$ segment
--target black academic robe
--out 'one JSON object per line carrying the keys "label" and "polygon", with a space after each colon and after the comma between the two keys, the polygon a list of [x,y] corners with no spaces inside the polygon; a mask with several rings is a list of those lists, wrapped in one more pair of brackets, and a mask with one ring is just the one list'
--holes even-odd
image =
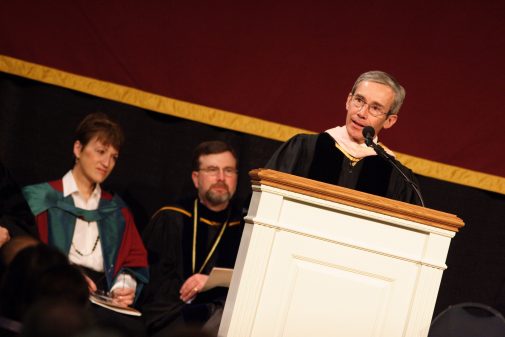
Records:
{"label": "black academic robe", "polygon": [[11,236],[25,235],[29,234],[36,237],[36,230],[34,224],[34,218],[26,201],[23,196],[19,187],[15,182],[7,169],[0,160],[0,225],[5,227],[8,229]]}
{"label": "black academic robe", "polygon": [[[414,190],[405,180],[403,176],[386,160],[379,156],[370,156],[360,159],[356,164],[352,165],[352,161],[335,145],[335,141],[327,132],[313,135],[301,134],[295,136],[282,145],[274,154],[265,166],[267,168],[291,174],[372,194],[410,203],[420,205],[421,203]],[[412,171],[399,162],[395,161],[398,166],[406,176],[418,186],[416,179]]]}
{"label": "black academic robe", "polygon": [[[147,249],[150,268],[150,282],[144,290],[139,300],[149,332],[152,333],[166,327],[183,316],[202,323],[207,319],[211,309],[208,304],[224,305],[228,289],[220,287],[199,293],[196,298],[190,305],[186,304],[179,299],[179,290],[186,279],[195,273],[209,274],[213,266],[233,268],[237,254],[243,229],[243,215],[241,209],[232,207],[220,212],[213,212],[197,201],[198,220],[197,225],[195,271],[192,266],[194,215],[194,198],[176,205],[163,207],[155,214],[144,231],[143,238]],[[227,221],[228,223],[214,252],[201,271],[202,265],[217,238],[222,227]]]}

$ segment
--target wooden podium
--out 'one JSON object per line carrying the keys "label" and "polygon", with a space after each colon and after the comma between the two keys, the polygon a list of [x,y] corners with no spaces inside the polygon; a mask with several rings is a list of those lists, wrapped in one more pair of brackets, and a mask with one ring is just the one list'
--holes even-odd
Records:
{"label": "wooden podium", "polygon": [[427,336],[451,239],[463,224],[462,220],[453,215],[271,170],[260,169],[251,171],[253,194],[223,316],[218,336],[237,337],[324,337],[328,336],[351,337],[378,337]]}

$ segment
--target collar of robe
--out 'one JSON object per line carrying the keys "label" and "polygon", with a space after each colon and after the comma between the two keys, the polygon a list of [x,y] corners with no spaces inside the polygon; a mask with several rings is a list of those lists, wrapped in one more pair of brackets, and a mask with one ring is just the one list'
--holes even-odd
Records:
{"label": "collar of robe", "polygon": [[76,207],[71,196],[63,197],[63,193],[56,190],[47,183],[46,183],[26,187],[23,189],[23,193],[28,202],[33,214],[37,215],[49,209],[56,209],[82,219],[88,222],[95,222],[107,217],[112,213],[125,206],[121,199],[114,196],[111,200],[101,199],[99,207],[95,210],[86,210]]}

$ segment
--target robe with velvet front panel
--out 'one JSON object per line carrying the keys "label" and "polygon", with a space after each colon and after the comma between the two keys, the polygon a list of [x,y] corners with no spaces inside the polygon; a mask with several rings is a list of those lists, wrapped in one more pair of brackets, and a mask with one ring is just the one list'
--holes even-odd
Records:
{"label": "robe with velvet front panel", "polygon": [[[369,156],[361,159],[353,165],[352,161],[335,145],[335,141],[327,132],[315,135],[300,134],[295,136],[282,145],[273,155],[265,167],[271,169],[311,179],[397,200],[419,205],[420,201],[412,187],[406,182],[404,178],[390,163],[380,156]],[[395,162],[411,181],[416,183],[416,179],[411,170],[397,161]]]}

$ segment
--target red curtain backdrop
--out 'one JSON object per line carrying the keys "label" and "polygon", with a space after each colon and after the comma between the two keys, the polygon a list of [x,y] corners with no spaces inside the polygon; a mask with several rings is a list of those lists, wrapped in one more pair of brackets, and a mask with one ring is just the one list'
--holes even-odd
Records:
{"label": "red curtain backdrop", "polygon": [[505,177],[505,162],[502,158],[502,128],[505,123],[503,92],[505,85],[505,1],[374,1],[344,2],[315,0],[307,1],[163,1],[98,1],[94,0],[50,1],[1,1],[0,8],[0,54],[85,76],[136,88],[160,95],[314,131],[320,131],[344,123],[346,97],[356,77],[364,71],[378,69],[391,73],[406,87],[407,97],[397,125],[382,134],[381,140],[394,150],[414,156],[482,172]]}

